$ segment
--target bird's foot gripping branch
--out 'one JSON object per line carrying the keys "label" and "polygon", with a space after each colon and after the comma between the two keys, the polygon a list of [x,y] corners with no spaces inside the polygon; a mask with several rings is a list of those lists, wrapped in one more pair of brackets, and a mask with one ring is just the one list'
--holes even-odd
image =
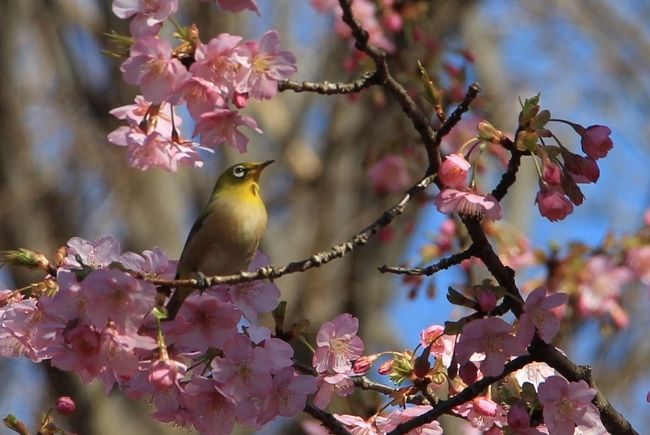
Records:
{"label": "bird's foot gripping branch", "polygon": [[[130,398],[151,401],[155,419],[206,433],[230,433],[237,423],[257,430],[281,417],[294,417],[303,411],[318,422],[302,421],[313,433],[444,433],[439,417],[449,415],[485,433],[636,433],[627,420],[609,403],[584,367],[577,366],[556,345],[566,326],[590,316],[613,328],[625,328],[628,318],[620,303],[620,287],[635,280],[648,280],[650,230],[647,224],[635,234],[588,249],[534,251],[528,239],[499,221],[505,213],[500,203],[516,180],[523,159],[533,162],[540,190],[527,202],[552,222],[567,218],[585,199],[579,186],[599,181],[599,163],[613,146],[607,126],[585,126],[555,117],[541,108],[539,95],[523,100],[511,135],[474,114],[463,119],[481,91],[476,82],[463,91],[460,72],[448,68],[449,90],[429,75],[427,62],[413,62],[415,69],[393,73],[392,57],[399,54],[404,19],[417,26],[417,16],[406,2],[384,1],[380,13],[369,0],[315,2],[319,11],[337,16],[336,30],[356,47],[348,66],[369,70],[350,82],[295,82],[288,79],[297,71],[295,55],[280,46],[280,33],[270,29],[258,41],[224,33],[202,41],[197,26],[181,26],[173,17],[179,1],[133,2],[113,1],[115,15],[130,20],[130,35],[110,34],[124,81],[140,89],[134,104],[110,111],[125,124],[107,135],[110,142],[126,148],[128,164],[136,169],[198,167],[204,163],[198,151],[229,145],[244,154],[250,141],[240,129],[262,132],[255,120],[241,111],[251,102],[273,99],[279,91],[310,92],[337,99],[374,92],[421,144],[422,154],[410,148],[373,157],[367,176],[377,196],[403,191],[401,199],[345,241],[283,266],[273,266],[257,249],[268,219],[258,183],[261,171],[270,162],[237,164],[224,171],[192,229],[178,263],[157,247],[140,253],[122,251],[118,240],[109,236],[90,241],[73,237],[51,257],[25,248],[4,253],[4,263],[37,270],[40,278],[20,288],[0,290],[0,356],[25,358],[77,374],[83,382],[100,381],[107,393],[116,388]],[[415,347],[368,352],[359,332],[374,327],[345,312],[313,328],[306,319],[289,319],[276,278],[321,267],[348,254],[371,255],[362,249],[375,235],[386,242],[392,224],[407,208],[432,203],[446,219],[423,253],[421,266],[380,266],[378,273],[400,274],[415,295],[426,277],[454,267],[467,280],[447,290],[447,299],[463,313],[446,322],[423,328]],[[379,398],[377,407],[347,406],[344,414],[339,401],[357,391]],[[216,1],[230,12],[261,11],[255,0]],[[195,127],[190,139],[183,138],[177,106],[183,106]],[[515,273],[529,266],[544,266],[547,273],[526,283]],[[557,128],[570,129],[579,136],[580,149],[561,143]],[[5,425],[18,433],[30,432],[15,416],[7,416]],[[164,23],[175,27],[175,47],[160,31]],[[498,181],[492,190],[486,188],[488,170],[496,171]],[[56,404],[60,413],[75,411],[73,401]],[[41,430],[58,430],[47,412]],[[414,184],[408,165],[423,168]],[[432,184],[439,189],[432,197],[426,196]],[[265,314],[273,323],[259,321]],[[444,107],[455,100],[453,111]]]}

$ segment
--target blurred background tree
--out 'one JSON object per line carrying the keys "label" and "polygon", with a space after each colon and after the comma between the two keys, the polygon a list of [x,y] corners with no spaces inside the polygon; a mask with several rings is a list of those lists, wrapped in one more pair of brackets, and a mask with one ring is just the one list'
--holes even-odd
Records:
{"label": "blurred background tree", "polygon": [[[245,157],[227,150],[207,159],[203,169],[170,174],[157,170],[142,172],[126,167],[123,151],[104,139],[118,124],[108,110],[131,102],[137,90],[122,83],[118,60],[100,54],[107,47],[104,32],[127,33],[126,24],[111,13],[111,2],[76,0],[0,1],[0,249],[27,247],[50,254],[74,235],[90,239],[111,233],[121,240],[123,250],[141,251],[158,245],[172,258],[177,257],[190,226],[222,167],[239,160],[278,159],[263,179],[263,192],[270,207],[270,225],[262,246],[276,265],[303,258],[349,236],[376,218],[398,196],[373,194],[367,174],[369,166],[387,153],[409,154],[413,179],[427,166],[421,146],[391,97],[374,88],[358,98],[285,92],[269,102],[255,104],[247,110],[258,119],[264,135],[254,138]],[[602,122],[613,127],[616,147],[604,167],[600,187],[585,190],[588,202],[562,225],[540,221],[532,207],[536,180],[533,169],[525,168],[508,200],[506,219],[530,235],[535,244],[574,239],[599,242],[610,228],[620,234],[638,225],[648,201],[647,145],[650,84],[650,9],[645,2],[577,1],[522,2],[494,0],[460,2],[396,0],[396,7],[414,20],[395,36],[396,51],[391,63],[399,79],[417,93],[416,60],[423,60],[428,71],[448,90],[445,101],[450,106],[470,81],[479,80],[484,90],[479,112],[502,130],[514,129],[519,97],[542,91],[544,105],[560,116],[585,123]],[[395,222],[392,233],[326,266],[277,280],[288,303],[288,322],[308,318],[312,329],[344,310],[359,317],[368,352],[414,344],[419,328],[447,319],[450,307],[439,294],[433,300],[420,293],[413,301],[398,282],[376,271],[377,266],[413,259],[441,220],[423,206]],[[365,71],[363,61],[351,72],[351,47],[331,31],[333,18],[315,12],[308,1],[258,0],[262,14],[228,14],[201,2],[182,0],[178,21],[198,24],[205,40],[224,31],[255,38],[271,27],[280,30],[284,46],[297,53],[299,69],[296,80],[350,81]],[[1,360],[0,411],[29,420],[61,395],[74,396],[80,410],[68,420],[70,430],[81,434],[156,433],[172,429],[147,417],[147,406],[136,406],[117,394],[106,397],[98,385],[82,386],[74,376],[49,367],[16,360]],[[646,363],[650,355],[649,342],[643,339],[648,323],[646,292],[627,292],[624,302],[632,320],[629,330],[601,335],[596,323],[579,324],[566,339],[577,361],[594,365],[595,378],[605,393],[639,427],[650,426],[641,398],[647,390]],[[29,283],[30,274],[7,268],[0,270],[0,280],[7,288]],[[372,399],[354,397],[352,406],[374,408]],[[266,432],[288,433],[277,424]]]}

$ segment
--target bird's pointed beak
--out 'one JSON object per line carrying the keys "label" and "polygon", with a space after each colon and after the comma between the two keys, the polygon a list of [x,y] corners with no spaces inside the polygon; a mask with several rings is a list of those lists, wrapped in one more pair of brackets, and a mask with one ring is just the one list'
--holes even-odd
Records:
{"label": "bird's pointed beak", "polygon": [[258,181],[261,174],[264,169],[265,168],[274,162],[276,160],[269,160],[263,162],[256,165],[254,172],[254,177],[255,181]]}

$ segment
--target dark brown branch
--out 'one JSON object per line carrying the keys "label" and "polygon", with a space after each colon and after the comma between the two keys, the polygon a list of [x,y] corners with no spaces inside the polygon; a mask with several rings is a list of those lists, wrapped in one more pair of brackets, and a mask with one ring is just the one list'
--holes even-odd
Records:
{"label": "dark brown branch", "polygon": [[411,121],[415,129],[419,134],[427,153],[429,164],[427,175],[436,174],[441,163],[439,148],[442,139],[460,119],[460,117],[467,109],[480,90],[478,84],[473,84],[462,102],[437,132],[434,131],[427,116],[416,104],[402,85],[394,79],[389,70],[385,52],[368,41],[368,34],[352,14],[351,0],[339,0],[343,13],[342,19],[350,28],[355,41],[356,48],[365,53],[374,61],[381,86],[395,97],[402,110]]}
{"label": "dark brown branch", "polygon": [[544,362],[556,370],[569,381],[576,382],[580,380],[586,381],[592,388],[596,389],[596,395],[592,402],[598,409],[600,413],[602,423],[609,432],[613,434],[639,434],[632,426],[609,402],[596,386],[591,378],[591,369],[587,366],[578,366],[570,360],[553,346],[542,341],[537,338],[529,349],[536,361]]}
{"label": "dark brown branch", "polygon": [[398,203],[386,211],[374,222],[343,243],[334,245],[325,251],[319,252],[306,259],[293,262],[281,267],[267,266],[254,271],[225,276],[218,276],[208,277],[203,284],[194,279],[168,280],[144,276],[144,279],[154,284],[171,287],[184,286],[191,286],[197,288],[207,288],[215,285],[240,283],[264,279],[272,280],[287,274],[305,271],[312,268],[319,267],[333,260],[344,256],[360,246],[364,245],[382,228],[388,225],[398,216],[402,214],[408,202],[434,182],[434,176],[427,176],[411,187]]}
{"label": "dark brown branch", "polygon": [[306,82],[308,81],[299,82],[288,80],[278,82],[278,91],[284,91],[290,90],[298,93],[305,92],[312,92],[325,95],[344,94],[356,93],[366,88],[380,83],[379,77],[376,71],[364,73],[359,79],[349,83],[331,83],[327,81],[321,82]]}
{"label": "dark brown branch", "polygon": [[496,187],[492,190],[491,194],[499,201],[503,199],[507,193],[508,188],[513,185],[516,180],[516,175],[520,166],[523,152],[513,148],[510,160],[509,160],[506,172],[502,175],[501,179]]}
{"label": "dark brown branch", "polygon": [[446,400],[438,402],[431,410],[408,421],[400,425],[388,434],[393,435],[405,434],[414,429],[435,420],[443,414],[449,413],[453,408],[469,401],[480,395],[487,387],[494,383],[499,381],[509,374],[524,367],[526,365],[533,361],[533,357],[529,355],[523,355],[505,364],[503,373],[498,376],[492,376],[484,378],[467,387],[458,394]]}
{"label": "dark brown branch", "polygon": [[332,434],[339,435],[350,435],[350,432],[345,428],[343,424],[339,421],[331,414],[317,407],[308,402],[303,410],[314,418],[320,421]]}
{"label": "dark brown branch", "polygon": [[461,252],[442,259],[436,263],[422,268],[391,267],[384,265],[377,269],[382,273],[389,273],[409,275],[424,275],[429,276],[455,265],[459,264],[463,261],[470,258],[473,254],[473,248],[471,247]]}
{"label": "dark brown branch", "polygon": [[515,281],[515,274],[514,270],[504,265],[494,251],[481,226],[480,221],[473,218],[461,218],[466,227],[474,248],[473,254],[481,260],[492,275],[501,286],[505,287],[508,292],[508,296],[504,298],[503,304],[504,308],[511,309],[518,318],[522,311],[523,300]]}

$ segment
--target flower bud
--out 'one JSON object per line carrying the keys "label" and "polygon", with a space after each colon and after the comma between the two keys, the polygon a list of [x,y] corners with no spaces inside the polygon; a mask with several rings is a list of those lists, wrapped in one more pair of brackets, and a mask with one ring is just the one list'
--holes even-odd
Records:
{"label": "flower bud", "polygon": [[489,122],[484,120],[479,123],[477,128],[479,133],[478,138],[485,141],[493,143],[499,143],[503,138],[504,134],[489,123]]}
{"label": "flower bud", "polygon": [[478,378],[478,370],[475,364],[470,361],[460,366],[459,373],[461,378],[465,384],[470,385],[474,383]]}
{"label": "flower bud", "polygon": [[596,159],[605,157],[613,147],[613,143],[610,137],[612,131],[608,127],[601,125],[592,125],[583,130],[581,134],[581,141],[582,149],[589,158]]}
{"label": "flower bud", "polygon": [[377,359],[379,355],[375,354],[367,356],[363,356],[354,361],[353,366],[353,370],[355,374],[361,375],[366,373],[370,369],[372,365]]}
{"label": "flower bud", "polygon": [[512,405],[507,415],[507,421],[508,425],[514,428],[523,430],[529,428],[529,415],[523,403],[519,402]]}
{"label": "flower bud", "polygon": [[386,375],[389,374],[392,369],[393,361],[394,360],[390,359],[381,364],[379,368],[378,369],[378,373],[382,375]]}
{"label": "flower bud", "polygon": [[70,415],[74,413],[76,409],[76,405],[72,398],[68,396],[60,396],[57,400],[55,407],[56,411],[62,415],[66,416]]}
{"label": "flower bud", "polygon": [[2,251],[4,257],[1,261],[11,265],[32,268],[38,268],[47,271],[50,262],[44,254],[23,248],[16,250]]}
{"label": "flower bud", "polygon": [[496,306],[497,300],[498,300],[497,296],[493,290],[488,288],[482,288],[479,292],[477,297],[477,301],[480,307],[482,312],[488,313],[492,311]]}
{"label": "flower bud", "polygon": [[557,186],[561,184],[561,168],[557,164],[553,162],[549,159],[544,159],[543,165],[542,176],[543,181],[551,185]]}
{"label": "flower bud", "polygon": [[458,154],[451,154],[446,157],[441,166],[439,174],[440,179],[444,185],[453,188],[464,189],[468,184],[467,179],[468,171],[471,166],[469,162],[462,156]]}
{"label": "flower bud", "polygon": [[541,215],[552,221],[556,221],[561,220],[573,212],[573,205],[569,199],[561,192],[544,187],[543,186],[537,195],[536,200]]}

